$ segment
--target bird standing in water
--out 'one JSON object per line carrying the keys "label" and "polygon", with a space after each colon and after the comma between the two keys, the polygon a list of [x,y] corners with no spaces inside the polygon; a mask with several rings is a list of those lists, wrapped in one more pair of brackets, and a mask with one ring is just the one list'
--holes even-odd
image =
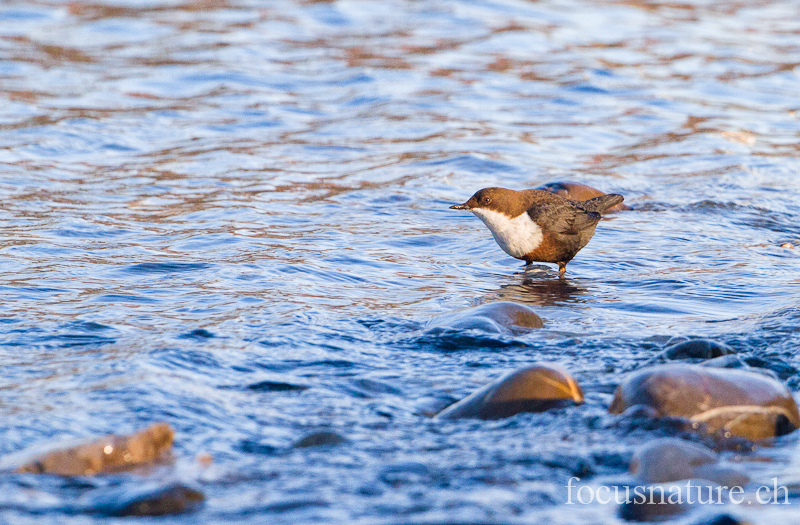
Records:
{"label": "bird standing in water", "polygon": [[570,200],[547,191],[530,189],[520,191],[493,187],[479,190],[464,204],[454,205],[449,208],[470,211],[482,220],[489,229],[497,243],[506,253],[529,264],[533,262],[558,263],[560,275],[565,273],[567,263],[590,241],[603,212],[623,201],[623,196],[616,194],[607,194],[585,201]]}

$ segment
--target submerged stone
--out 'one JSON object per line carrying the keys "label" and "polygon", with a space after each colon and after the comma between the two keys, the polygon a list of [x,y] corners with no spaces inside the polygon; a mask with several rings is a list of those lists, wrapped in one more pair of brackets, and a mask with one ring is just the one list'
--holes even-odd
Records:
{"label": "submerged stone", "polygon": [[733,435],[753,440],[765,439],[788,434],[799,426],[790,419],[791,415],[787,410],[781,407],[732,406],[716,408],[697,415],[691,418],[693,422],[703,424],[708,432],[720,432],[726,437]]}
{"label": "submerged stone", "polygon": [[541,363],[508,373],[486,385],[455,404],[451,405],[438,414],[436,418],[447,419],[467,418],[494,419],[509,417],[522,412],[536,412],[583,403],[584,399],[581,388],[566,370],[557,364]]}
{"label": "submerged stone", "polygon": [[672,360],[687,359],[701,359],[706,360],[737,353],[732,348],[727,345],[712,340],[700,339],[696,339],[679,343],[668,347],[664,352],[664,356],[668,359]]}
{"label": "submerged stone", "polygon": [[458,400],[459,399],[441,394],[436,396],[427,396],[420,398],[415,401],[415,413],[428,417],[433,417],[445,408]]}
{"label": "submerged stone", "polygon": [[743,370],[714,368],[695,365],[662,365],[644,369],[629,375],[617,388],[609,412],[619,414],[636,405],[644,405],[652,408],[659,417],[679,417],[689,419],[697,429],[702,424],[710,432],[721,432],[726,438],[733,435],[753,440],[786,434],[800,426],[800,415],[796,404],[789,390],[780,382],[764,375]]}
{"label": "submerged stone", "polygon": [[338,445],[347,442],[347,439],[337,433],[329,431],[321,431],[319,432],[315,432],[302,438],[294,444],[294,448],[306,448],[320,446],[329,446]]}
{"label": "submerged stone", "polygon": [[[548,191],[569,199],[583,201],[604,195],[605,193],[590,186],[582,184],[565,182],[552,182],[538,187],[537,189]],[[623,203],[620,203],[607,210],[607,212],[612,212],[632,209]]]}
{"label": "submerged stone", "polygon": [[634,453],[630,466],[630,472],[646,483],[664,483],[690,479],[706,479],[724,486],[745,486],[749,481],[748,476],[733,466],[721,464],[719,455],[707,447],[675,438],[662,438],[650,442],[641,447]]}
{"label": "submerged stone", "polygon": [[716,515],[706,516],[693,523],[692,525],[750,525],[748,522],[741,520],[729,514],[718,514]]}
{"label": "submerged stone", "polygon": [[764,375],[774,379],[779,379],[779,375],[774,371],[769,369],[750,366],[747,361],[736,354],[722,356],[704,361],[698,364],[703,366],[721,368],[728,368],[744,370]]}
{"label": "submerged stone", "polygon": [[128,436],[109,435],[85,444],[49,452],[25,461],[15,471],[23,473],[32,473],[53,474],[65,476],[82,476],[123,471],[157,460],[170,451],[174,437],[174,432],[168,423],[157,423],[144,430]]}
{"label": "submerged stone", "polygon": [[751,371],[755,371],[737,354],[730,354],[721,356],[704,361],[700,364],[704,366],[721,368],[747,369]]}
{"label": "submerged stone", "polygon": [[517,333],[544,327],[544,322],[531,308],[514,302],[500,301],[485,304],[441,316],[431,322],[431,327],[458,330],[476,329],[492,333]]}
{"label": "submerged stone", "polygon": [[690,340],[683,338],[674,338],[670,341],[678,340],[678,343],[668,345],[667,348],[657,354],[636,368],[643,368],[660,364],[683,360],[695,362],[704,362],[727,356],[737,358],[733,349],[726,345],[710,340],[700,339]]}
{"label": "submerged stone", "polygon": [[628,521],[643,522],[656,522],[665,521],[688,511],[702,503],[719,501],[723,503],[727,501],[728,489],[710,481],[704,480],[688,480],[683,481],[659,484],[653,484],[636,487],[639,492],[632,495],[630,499],[621,505],[619,509],[619,514],[621,518]]}
{"label": "submerged stone", "polygon": [[89,494],[83,507],[84,512],[101,514],[105,516],[123,517],[128,516],[159,516],[191,512],[197,510],[205,501],[204,493],[180,483],[172,483],[165,485],[153,483],[132,487],[127,486],[111,489],[99,489]]}
{"label": "submerged stone", "polygon": [[766,358],[759,356],[750,356],[744,359],[748,365],[756,369],[767,370],[776,375],[782,380],[786,380],[795,376],[798,374],[798,370],[779,357],[773,356]]}

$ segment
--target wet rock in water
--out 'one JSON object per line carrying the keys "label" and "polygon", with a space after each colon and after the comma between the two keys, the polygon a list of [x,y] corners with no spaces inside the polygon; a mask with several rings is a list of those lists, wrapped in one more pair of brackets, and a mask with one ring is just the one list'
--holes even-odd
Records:
{"label": "wet rock in water", "polygon": [[701,359],[706,360],[736,353],[734,349],[727,345],[712,340],[700,339],[696,339],[679,343],[668,347],[664,352],[664,356],[668,359],[672,360],[687,359]]}
{"label": "wet rock in water", "polygon": [[295,391],[300,391],[308,389],[309,386],[283,382],[270,381],[262,381],[245,386],[244,388],[250,391],[259,392],[272,392]]}
{"label": "wet rock in water", "polygon": [[758,356],[749,356],[744,359],[745,363],[756,369],[767,370],[773,373],[783,380],[786,380],[794,376],[798,375],[798,369],[794,367],[781,358],[773,356],[766,358]]}
{"label": "wet rock in water", "polygon": [[493,333],[517,333],[544,327],[543,320],[529,307],[514,302],[500,301],[485,304],[441,316],[433,320],[430,325],[431,328],[442,328],[456,330],[462,330],[475,329]]}
{"label": "wet rock in water", "polygon": [[713,482],[705,480],[688,480],[678,482],[640,486],[636,487],[638,494],[632,493],[630,499],[621,505],[619,509],[619,514],[621,518],[628,521],[645,522],[658,522],[667,520],[688,511],[700,503],[723,501],[727,500],[727,491],[722,491],[722,487]]}
{"label": "wet rock in water", "polygon": [[415,401],[415,412],[416,414],[428,417],[432,417],[443,410],[443,409],[457,401],[459,399],[446,395],[439,395],[437,396],[428,396],[420,398]]}
{"label": "wet rock in water", "polygon": [[337,433],[328,431],[320,431],[307,435],[294,444],[294,448],[306,448],[320,446],[329,446],[338,445],[347,442],[347,439]]}
{"label": "wet rock in water", "polygon": [[769,377],[775,379],[779,378],[778,374],[771,370],[766,368],[751,367],[747,362],[738,355],[733,354],[718,357],[699,363],[703,366],[721,368],[727,368],[745,370],[752,372],[761,374]]}
{"label": "wet rock in water", "polygon": [[691,340],[689,337],[685,336],[671,336],[666,342],[665,347],[669,348],[670,347],[674,346],[680,343],[686,342]]}
{"label": "wet rock in water", "polygon": [[98,489],[89,494],[82,503],[84,512],[95,513],[107,516],[119,517],[130,516],[159,516],[192,512],[201,507],[205,500],[204,493],[180,483],[172,483],[165,485],[152,483],[133,487],[126,486],[112,489]]}
{"label": "wet rock in water", "polygon": [[[553,182],[538,187],[537,189],[548,191],[569,199],[583,201],[604,195],[601,191],[587,185],[575,183],[563,182]],[[606,213],[633,209],[621,202],[610,209]]]}
{"label": "wet rock in water", "polygon": [[654,419],[660,417],[659,412],[652,407],[640,404],[629,407],[620,414],[620,418],[623,418],[631,420]]}
{"label": "wet rock in water", "polygon": [[753,440],[765,439],[787,434],[797,429],[797,424],[790,420],[790,415],[784,408],[776,407],[734,406],[716,408],[697,415],[691,418],[694,423],[702,424],[710,432],[720,432],[726,437],[733,435]]}
{"label": "wet rock in water", "polygon": [[743,521],[728,514],[715,514],[717,515],[707,516],[696,521],[691,525],[749,525],[749,522]]}
{"label": "wet rock in water", "polygon": [[748,369],[752,371],[750,366],[738,355],[734,354],[726,355],[706,360],[699,364],[704,366],[719,368]]}
{"label": "wet rock in water", "polygon": [[743,370],[723,369],[693,365],[660,365],[632,373],[617,387],[614,399],[609,409],[612,414],[619,414],[638,404],[652,407],[661,418],[666,416],[688,418],[697,429],[703,424],[709,433],[721,433],[724,437],[737,436],[752,440],[784,435],[800,426],[800,415],[796,404],[789,390],[780,382],[764,375]]}
{"label": "wet rock in water", "polygon": [[646,431],[655,433],[658,436],[679,436],[687,433],[687,420],[683,418],[673,417],[663,417],[659,416],[658,412],[649,407],[641,405],[635,405],[618,416],[613,423],[614,427],[628,433],[636,431]]}
{"label": "wet rock in water", "polygon": [[719,455],[707,447],[675,438],[663,438],[652,441],[641,447],[634,453],[630,466],[630,472],[646,483],[664,483],[696,478],[709,480],[724,486],[745,486],[749,481],[748,476],[738,469],[729,465],[721,464]]}
{"label": "wet rock in water", "polygon": [[442,477],[442,473],[437,469],[433,468],[422,462],[410,461],[386,465],[381,468],[378,473],[378,477],[382,482],[394,487],[398,487],[402,485],[418,485],[426,483],[430,483]]}
{"label": "wet rock in water", "polygon": [[679,360],[701,361],[710,360],[724,356],[735,355],[735,350],[724,344],[709,340],[701,339],[689,340],[685,338],[673,338],[670,343],[676,340],[679,342],[672,344],[668,344],[667,348],[654,356],[641,365],[635,368],[643,368],[654,365]]}
{"label": "wet rock in water", "polygon": [[174,432],[168,423],[157,423],[144,430],[128,436],[109,435],[85,444],[49,452],[23,462],[16,470],[23,473],[42,473],[66,476],[81,476],[124,471],[157,460],[169,452],[173,444]]}
{"label": "wet rock in water", "polygon": [[557,364],[541,363],[508,373],[486,385],[455,404],[451,405],[438,414],[436,418],[447,419],[467,418],[496,419],[509,417],[522,412],[536,412],[583,403],[584,398],[581,388],[568,372]]}

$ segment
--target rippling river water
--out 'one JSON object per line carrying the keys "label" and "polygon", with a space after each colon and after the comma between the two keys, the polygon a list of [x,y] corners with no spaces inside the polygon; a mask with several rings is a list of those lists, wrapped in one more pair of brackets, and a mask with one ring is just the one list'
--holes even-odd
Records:
{"label": "rippling river water", "polygon": [[[0,455],[63,439],[131,432],[158,420],[176,429],[175,464],[144,478],[171,478],[203,489],[207,502],[198,513],[162,519],[169,522],[340,523],[611,523],[619,521],[614,506],[565,507],[565,483],[572,475],[590,480],[624,473],[632,450],[651,435],[617,428],[606,408],[624,370],[648,359],[673,336],[707,337],[751,355],[776,358],[799,368],[800,270],[800,240],[800,3],[793,1],[733,2],[452,0],[384,1],[11,1],[0,5],[0,343]],[[447,209],[484,186],[533,187],[552,181],[576,181],[624,195],[634,209],[606,218],[561,281],[553,265],[524,266],[501,251],[479,219]],[[537,361],[559,361],[573,373],[586,391],[586,405],[495,421],[435,421],[428,415],[504,372]],[[0,473],[0,523],[93,523],[108,520],[74,508],[88,492],[143,483],[135,474],[74,481]],[[521,334],[431,328],[437,317],[497,299],[526,303],[544,319],[544,328]],[[755,481],[793,475],[800,462],[797,436],[789,434],[761,452],[768,459]],[[795,514],[794,508],[732,509],[755,523],[778,523]],[[323,429],[347,439],[337,446],[294,448],[300,438]],[[195,461],[201,453],[214,458],[209,467]],[[785,379],[793,390],[800,386],[797,374]]]}

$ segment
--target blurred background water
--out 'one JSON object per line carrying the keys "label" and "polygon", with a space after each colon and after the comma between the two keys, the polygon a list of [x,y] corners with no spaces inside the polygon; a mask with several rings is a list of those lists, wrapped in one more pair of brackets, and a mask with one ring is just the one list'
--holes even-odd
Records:
{"label": "blurred background water", "polygon": [[[131,431],[162,419],[177,429],[175,465],[161,474],[201,487],[209,500],[199,514],[163,518],[170,522],[376,523],[490,522],[611,523],[619,521],[611,506],[564,507],[564,483],[573,475],[586,479],[625,471],[628,454],[649,435],[617,429],[605,409],[625,367],[647,360],[673,336],[707,336],[745,351],[800,365],[795,351],[800,325],[800,257],[782,243],[799,243],[800,155],[800,1],[360,0],[73,1],[9,0],[0,6],[0,456],[53,440]],[[524,268],[501,251],[478,219],[447,209],[486,185],[523,189],[554,181],[576,181],[621,194],[636,209],[609,217],[559,281],[554,267]],[[505,371],[539,360],[560,362],[573,372],[587,393],[587,405],[498,421],[432,421],[425,413],[460,397]],[[70,511],[81,487],[72,482],[0,474],[0,523],[92,523],[108,519]],[[466,307],[499,300],[527,303],[544,319],[544,328],[517,335],[430,329],[431,320]],[[797,438],[790,434],[764,453],[778,458],[764,470],[764,480],[798,467]],[[323,429],[347,438],[338,446],[293,449],[296,440]],[[756,524],[785,519],[791,508],[740,512]],[[140,478],[122,476],[84,483],[137,485]],[[214,458],[209,468],[194,461],[203,452]]]}

